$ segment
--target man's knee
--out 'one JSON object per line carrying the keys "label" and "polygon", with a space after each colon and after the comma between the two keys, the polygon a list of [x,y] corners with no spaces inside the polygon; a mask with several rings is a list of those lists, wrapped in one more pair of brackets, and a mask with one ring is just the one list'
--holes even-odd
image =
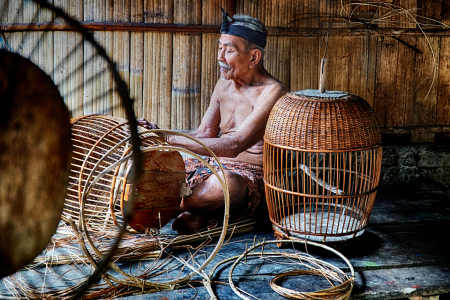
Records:
{"label": "man's knee", "polygon": [[[189,198],[184,198],[180,206],[181,211],[188,211],[203,210],[207,212],[219,209],[224,207],[224,202],[225,196],[224,189],[228,186],[230,202],[230,209],[236,208],[246,201],[248,197],[247,187],[245,178],[240,175],[230,171],[225,171],[227,186],[224,180],[220,181],[215,175],[211,176],[206,180],[198,183],[193,186],[193,193]],[[223,179],[223,176],[220,172],[219,174]]]}

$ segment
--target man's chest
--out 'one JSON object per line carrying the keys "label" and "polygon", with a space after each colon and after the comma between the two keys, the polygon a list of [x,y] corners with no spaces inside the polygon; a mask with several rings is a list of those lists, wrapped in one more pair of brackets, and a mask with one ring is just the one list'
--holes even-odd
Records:
{"label": "man's chest", "polygon": [[229,95],[219,102],[220,113],[221,119],[220,126],[222,130],[227,129],[232,130],[239,126],[253,111],[256,104],[255,101],[255,96],[254,98],[238,96]]}

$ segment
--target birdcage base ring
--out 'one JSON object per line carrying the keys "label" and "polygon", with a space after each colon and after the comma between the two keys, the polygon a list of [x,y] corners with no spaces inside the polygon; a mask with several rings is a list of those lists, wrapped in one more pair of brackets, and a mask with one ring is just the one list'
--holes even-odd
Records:
{"label": "birdcage base ring", "polygon": [[364,233],[365,229],[364,228],[358,231],[344,235],[340,236],[315,235],[308,233],[298,233],[288,229],[280,227],[272,223],[272,229],[273,227],[275,237],[279,240],[287,239],[294,240],[305,240],[317,242],[326,243],[330,242],[331,243],[349,241],[347,240],[353,239],[360,236]]}

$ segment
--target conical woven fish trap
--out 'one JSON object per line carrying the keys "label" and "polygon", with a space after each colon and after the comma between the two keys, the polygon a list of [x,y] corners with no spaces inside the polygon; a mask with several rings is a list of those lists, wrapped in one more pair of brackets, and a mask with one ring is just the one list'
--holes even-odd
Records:
{"label": "conical woven fish trap", "polygon": [[382,152],[381,133],[374,113],[369,104],[358,96],[342,92],[332,92],[320,93],[314,89],[289,93],[282,97],[273,108],[268,121],[264,138],[264,177],[269,214],[277,237],[306,238],[323,242],[345,240],[362,234],[367,224],[373,207],[380,175]]}
{"label": "conical woven fish trap", "polygon": [[[90,115],[71,119],[73,152],[69,183],[61,219],[73,219],[78,225],[82,220],[89,230],[102,232],[115,231],[122,222],[124,208],[131,192],[136,193],[136,201],[134,207],[134,217],[129,226],[138,231],[143,231],[148,227],[157,228],[166,224],[173,216],[178,208],[181,201],[180,194],[180,186],[185,180],[185,168],[180,153],[172,151],[146,151],[160,145],[168,145],[154,133],[145,133],[145,128],[138,126],[138,132],[141,138],[141,150],[143,154],[143,168],[140,181],[134,189],[129,183],[130,168],[133,162],[129,159],[132,149],[129,141],[130,133],[127,120],[115,117],[99,115]],[[158,186],[159,190],[147,191]],[[136,222],[136,216],[141,219]],[[171,208],[166,204],[170,202]]]}

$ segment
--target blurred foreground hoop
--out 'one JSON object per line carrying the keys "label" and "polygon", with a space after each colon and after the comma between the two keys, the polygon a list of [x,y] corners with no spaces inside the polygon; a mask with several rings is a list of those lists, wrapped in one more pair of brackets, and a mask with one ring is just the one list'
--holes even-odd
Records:
{"label": "blurred foreground hoop", "polygon": [[71,151],[69,113],[57,88],[50,77],[29,60],[13,53],[0,49],[0,254],[0,278],[11,274],[22,268],[43,251],[57,228],[63,206],[65,192],[67,185],[67,176],[70,166]]}
{"label": "blurred foreground hoop", "polygon": [[264,137],[264,179],[270,218],[278,238],[307,239],[325,242],[332,242],[349,239],[362,234],[367,224],[373,207],[380,175],[382,153],[381,134],[375,115],[367,102],[358,96],[342,92],[331,92],[321,93],[316,90],[306,90],[287,94],[278,101],[271,112]]}

